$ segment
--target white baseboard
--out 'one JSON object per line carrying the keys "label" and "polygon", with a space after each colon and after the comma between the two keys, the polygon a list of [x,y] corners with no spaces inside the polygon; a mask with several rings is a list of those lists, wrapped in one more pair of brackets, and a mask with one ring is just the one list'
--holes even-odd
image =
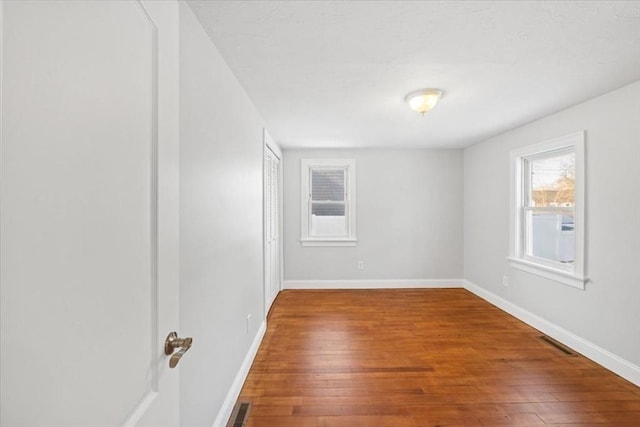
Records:
{"label": "white baseboard", "polygon": [[254,359],[256,355],[266,331],[266,321],[263,321],[247,353],[230,389],[220,410],[213,424],[213,427],[224,427],[228,421],[232,413],[234,406],[241,391]]}
{"label": "white baseboard", "polygon": [[283,289],[393,289],[416,288],[459,288],[463,287],[463,279],[420,279],[382,280],[364,280],[287,280],[283,281]]}
{"label": "white baseboard", "polygon": [[465,280],[463,282],[464,288],[513,316],[575,350],[590,359],[626,379],[636,385],[640,386],[640,367],[594,344],[589,341],[570,332],[553,323],[530,312],[477,285]]}

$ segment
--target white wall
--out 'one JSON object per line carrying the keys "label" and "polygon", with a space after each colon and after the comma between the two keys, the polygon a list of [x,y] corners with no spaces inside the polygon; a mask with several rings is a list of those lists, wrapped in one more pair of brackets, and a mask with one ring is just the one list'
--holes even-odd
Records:
{"label": "white wall", "polygon": [[[462,150],[387,150],[362,149],[358,150],[284,150],[284,280],[449,279],[462,278],[462,192]],[[300,174],[302,158],[355,158],[357,173],[357,247],[302,247],[299,241],[301,235]],[[358,260],[364,261],[365,269],[359,272],[357,265]]]}
{"label": "white wall", "polygon": [[[471,282],[638,366],[640,360],[640,81],[470,147],[464,150],[464,277]],[[586,130],[586,273],[590,280],[582,291],[521,271],[510,268],[506,260],[509,248],[509,153],[511,149],[543,141],[579,130]],[[502,275],[509,275],[509,287],[502,287]]]}
{"label": "white wall", "polygon": [[[263,313],[262,204],[262,119],[187,5],[180,3],[180,212],[180,251],[181,255],[180,334],[194,337],[193,347],[180,362],[181,388],[181,426],[211,426],[227,395],[262,321]],[[247,334],[246,316],[252,314],[251,328]]]}

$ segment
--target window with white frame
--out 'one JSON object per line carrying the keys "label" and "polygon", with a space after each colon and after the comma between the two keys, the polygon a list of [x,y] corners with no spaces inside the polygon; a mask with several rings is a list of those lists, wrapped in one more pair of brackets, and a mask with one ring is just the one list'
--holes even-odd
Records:
{"label": "window with white frame", "polygon": [[511,247],[509,261],[513,267],[565,284],[582,289],[587,280],[584,276],[584,131],[572,134],[516,150],[511,152]]}
{"label": "window with white frame", "polygon": [[301,241],[304,246],[355,246],[356,242],[355,223],[355,179],[356,167],[354,159],[303,159],[301,163],[301,183],[302,193],[301,222],[302,226]]}

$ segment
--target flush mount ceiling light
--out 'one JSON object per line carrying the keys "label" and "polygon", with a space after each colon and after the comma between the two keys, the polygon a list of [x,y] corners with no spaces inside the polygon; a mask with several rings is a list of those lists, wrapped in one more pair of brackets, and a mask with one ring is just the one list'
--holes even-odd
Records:
{"label": "flush mount ceiling light", "polygon": [[412,109],[424,115],[427,112],[434,108],[443,93],[442,90],[430,88],[431,89],[422,89],[411,92],[405,98],[406,101]]}

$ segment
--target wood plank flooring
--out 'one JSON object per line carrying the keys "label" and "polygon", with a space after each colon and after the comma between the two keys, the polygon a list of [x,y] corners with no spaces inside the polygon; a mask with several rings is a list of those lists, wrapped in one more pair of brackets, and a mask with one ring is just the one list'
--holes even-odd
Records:
{"label": "wood plank flooring", "polygon": [[429,289],[425,290],[288,290],[280,293],[270,313],[267,332],[241,393],[240,400],[250,400],[253,404],[246,427],[399,427],[507,425],[520,426],[554,425],[591,426],[595,425],[640,427],[640,389],[582,356],[570,357],[538,338],[542,334],[465,290],[459,289]]}

